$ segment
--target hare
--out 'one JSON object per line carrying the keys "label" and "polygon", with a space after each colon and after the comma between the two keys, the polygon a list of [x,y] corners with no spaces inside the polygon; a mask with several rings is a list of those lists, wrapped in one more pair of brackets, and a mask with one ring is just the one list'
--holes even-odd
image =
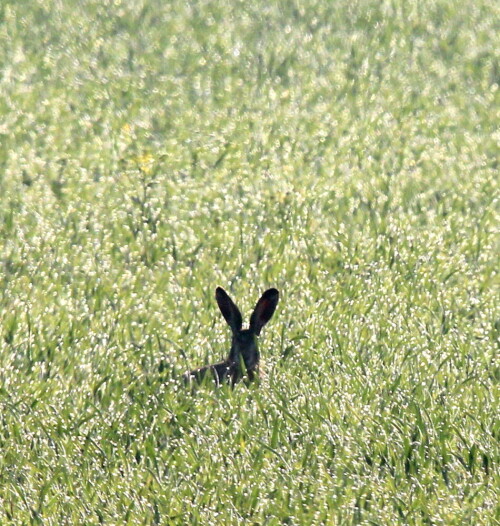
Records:
{"label": "hare", "polygon": [[242,329],[242,316],[240,311],[223,288],[217,286],[216,293],[216,299],[219,307],[225,319],[232,331],[232,340],[231,349],[226,360],[218,363],[200,368],[184,374],[184,379],[187,383],[194,379],[200,383],[209,371],[218,385],[228,380],[232,386],[246,375],[248,381],[252,381],[259,373],[259,362],[260,356],[257,344],[257,337],[266,323],[270,320],[274,313],[279,299],[279,291],[273,288],[266,290],[258,301],[250,318],[249,329]]}

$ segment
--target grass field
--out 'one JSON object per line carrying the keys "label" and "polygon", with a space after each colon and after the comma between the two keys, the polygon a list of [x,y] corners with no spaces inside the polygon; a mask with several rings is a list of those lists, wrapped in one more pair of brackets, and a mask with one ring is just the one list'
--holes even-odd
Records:
{"label": "grass field", "polygon": [[[493,0],[357,0],[183,1],[179,0],[1,1],[0,10],[0,524],[387,525],[499,525],[499,490],[499,206],[500,6]],[[206,384],[193,393],[178,381],[184,371],[224,358],[229,348],[230,332],[217,308],[213,292],[218,284],[228,290],[248,317],[261,292],[272,286],[282,293],[276,314],[259,338],[264,372],[260,385],[215,388]]]}

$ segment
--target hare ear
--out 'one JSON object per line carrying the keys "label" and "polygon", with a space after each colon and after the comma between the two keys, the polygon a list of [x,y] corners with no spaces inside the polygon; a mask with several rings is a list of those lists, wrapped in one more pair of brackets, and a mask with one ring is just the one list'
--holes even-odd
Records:
{"label": "hare ear", "polygon": [[229,325],[234,333],[239,332],[242,326],[242,316],[238,308],[234,303],[226,292],[221,287],[217,287],[216,292],[216,299],[219,307],[226,321]]}
{"label": "hare ear", "polygon": [[277,306],[279,298],[279,294],[278,290],[271,288],[264,292],[264,293],[259,300],[250,318],[250,329],[257,335],[259,335],[263,327],[271,318]]}

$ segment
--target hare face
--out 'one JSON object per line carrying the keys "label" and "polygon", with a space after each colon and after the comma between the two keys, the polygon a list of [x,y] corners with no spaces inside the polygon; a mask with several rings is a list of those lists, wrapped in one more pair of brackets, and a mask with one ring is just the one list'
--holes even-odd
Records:
{"label": "hare face", "polygon": [[240,355],[243,359],[245,367],[248,372],[252,372],[257,369],[259,362],[259,354],[256,335],[252,330],[243,330],[233,336],[230,357],[235,362],[239,360]]}

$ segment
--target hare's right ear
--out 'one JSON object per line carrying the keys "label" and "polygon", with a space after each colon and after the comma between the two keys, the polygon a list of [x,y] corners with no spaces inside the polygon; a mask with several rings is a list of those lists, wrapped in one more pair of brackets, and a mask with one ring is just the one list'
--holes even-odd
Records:
{"label": "hare's right ear", "polygon": [[216,292],[216,299],[219,307],[226,321],[229,325],[234,333],[236,333],[240,331],[242,327],[242,316],[238,308],[234,303],[226,292],[221,287],[217,287]]}
{"label": "hare's right ear", "polygon": [[264,292],[264,293],[259,300],[250,318],[250,328],[258,337],[263,327],[272,317],[277,306],[279,298],[279,294],[278,290],[271,288]]}

